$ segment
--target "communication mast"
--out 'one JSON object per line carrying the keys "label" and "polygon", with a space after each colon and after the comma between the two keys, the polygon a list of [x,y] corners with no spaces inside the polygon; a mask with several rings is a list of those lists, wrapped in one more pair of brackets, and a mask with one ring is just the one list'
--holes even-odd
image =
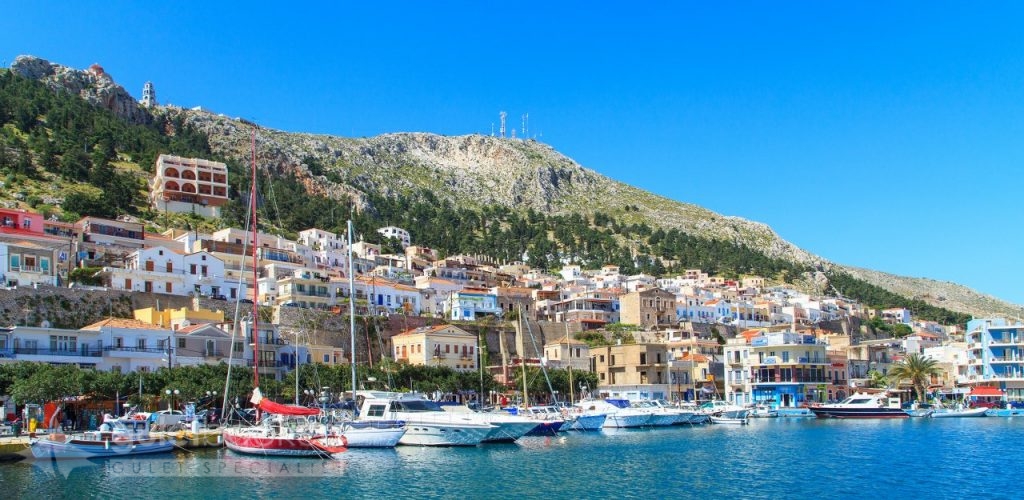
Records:
{"label": "communication mast", "polygon": [[528,130],[528,113],[522,114],[522,136],[524,140],[529,139]]}
{"label": "communication mast", "polygon": [[499,113],[500,119],[500,137],[505,139],[506,133],[506,122],[507,114],[504,110]]}

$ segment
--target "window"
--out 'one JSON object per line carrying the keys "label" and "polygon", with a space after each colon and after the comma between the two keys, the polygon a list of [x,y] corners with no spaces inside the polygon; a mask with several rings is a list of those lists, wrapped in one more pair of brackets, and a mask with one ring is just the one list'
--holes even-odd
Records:
{"label": "window", "polygon": [[171,282],[166,282],[165,285],[165,292],[169,294],[172,293],[173,288]]}
{"label": "window", "polygon": [[384,414],[384,410],[386,405],[380,405],[372,404],[367,411],[367,417],[382,417]]}
{"label": "window", "polygon": [[186,347],[186,339],[184,338],[178,338],[177,341],[177,347],[182,349]]}
{"label": "window", "polygon": [[234,352],[239,353],[243,351],[243,342],[234,342],[233,349]]}
{"label": "window", "polygon": [[146,339],[144,338],[138,338],[137,341],[137,348],[140,349],[146,349]]}
{"label": "window", "polygon": [[170,261],[169,260],[166,264],[166,272],[168,273],[172,273],[173,271],[173,263]]}
{"label": "window", "polygon": [[790,355],[789,357],[790,352],[788,351],[783,351],[782,355],[782,359],[783,363],[785,363],[789,362]]}
{"label": "window", "polygon": [[323,362],[324,364],[328,364],[330,360],[330,358],[329,354],[323,354]]}
{"label": "window", "polygon": [[189,269],[190,269],[190,273],[191,275],[195,275],[197,271],[197,265],[195,264],[190,264]]}

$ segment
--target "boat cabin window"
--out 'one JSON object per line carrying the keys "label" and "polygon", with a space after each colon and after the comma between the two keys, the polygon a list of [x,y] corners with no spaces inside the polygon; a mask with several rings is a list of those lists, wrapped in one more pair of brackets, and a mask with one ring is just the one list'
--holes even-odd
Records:
{"label": "boat cabin window", "polygon": [[861,398],[849,398],[846,403],[849,404],[867,404],[871,402],[871,399]]}
{"label": "boat cabin window", "polygon": [[403,401],[395,401],[392,403],[394,411],[420,412],[429,411],[443,411],[438,404],[432,401],[422,400],[407,400]]}
{"label": "boat cabin window", "polygon": [[368,409],[366,416],[371,417],[380,417],[384,415],[386,405],[382,404],[371,404]]}

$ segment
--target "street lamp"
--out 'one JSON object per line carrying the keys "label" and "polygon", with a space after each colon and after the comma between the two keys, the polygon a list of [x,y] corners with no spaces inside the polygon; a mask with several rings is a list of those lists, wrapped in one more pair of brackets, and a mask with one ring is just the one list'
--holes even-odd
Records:
{"label": "street lamp", "polygon": [[169,399],[168,400],[168,412],[170,415],[173,411],[173,406],[174,396],[178,396],[180,393],[180,391],[176,389],[172,390],[173,389],[165,389],[165,393]]}

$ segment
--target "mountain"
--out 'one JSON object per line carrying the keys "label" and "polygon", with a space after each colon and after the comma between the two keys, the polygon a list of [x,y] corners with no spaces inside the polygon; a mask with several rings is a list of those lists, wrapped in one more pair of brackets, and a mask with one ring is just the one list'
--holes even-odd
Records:
{"label": "mountain", "polygon": [[[504,139],[478,135],[450,136],[422,133],[397,133],[368,138],[349,138],[286,132],[260,128],[256,133],[257,164],[276,179],[293,179],[309,197],[326,197],[355,207],[361,212],[377,211],[383,200],[424,198],[433,203],[486,212],[496,207],[515,213],[537,213],[568,218],[582,215],[596,231],[628,249],[634,257],[657,254],[659,235],[695,237],[700,248],[729,252],[731,247],[792,264],[800,276],[782,276],[812,291],[850,293],[857,290],[870,305],[889,306],[901,302],[932,306],[974,315],[1015,315],[1020,308],[955,284],[908,278],[835,264],[788,243],[765,224],[720,215],[695,205],[671,200],[616,181],[584,167],[545,144],[530,140]],[[106,109],[130,123],[152,126],[171,134],[192,133],[208,141],[191,149],[228,162],[234,171],[243,170],[249,161],[251,136],[256,124],[204,111],[167,107],[143,109],[101,70],[77,71],[34,58],[19,58],[11,68],[16,73],[42,82],[52,89],[68,91]],[[615,221],[612,227],[636,229],[617,232],[597,223],[598,219]],[[672,262],[677,254],[653,259]],[[236,190],[244,176],[233,176]],[[180,154],[171,141],[168,153]],[[732,266],[734,272],[745,273],[747,268]],[[408,227],[413,232],[435,229]],[[706,246],[702,241],[728,243]],[[689,261],[676,264],[698,267]],[[143,171],[152,167],[140,162]],[[507,226],[507,219],[494,219]],[[739,261],[750,262],[749,255]]]}

